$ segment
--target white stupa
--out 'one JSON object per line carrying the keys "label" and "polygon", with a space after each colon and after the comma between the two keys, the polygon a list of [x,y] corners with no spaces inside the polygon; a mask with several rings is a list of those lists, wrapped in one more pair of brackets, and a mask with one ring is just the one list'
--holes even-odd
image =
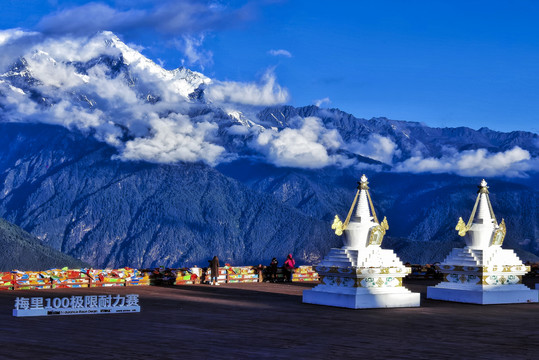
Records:
{"label": "white stupa", "polygon": [[483,304],[538,302],[538,291],[529,289],[521,283],[523,275],[530,271],[530,267],[524,265],[513,250],[501,248],[506,232],[506,227],[503,218],[500,224],[497,223],[489,198],[487,182],[483,179],[480,185],[477,198],[469,220],[466,225],[460,217],[456,228],[461,236],[465,236],[466,247],[453,250],[441,264],[439,268],[444,276],[443,282],[434,287],[427,287],[427,298],[433,299],[468,303]]}
{"label": "white stupa", "polygon": [[332,227],[339,236],[345,233],[343,248],[333,248],[320,264],[315,268],[319,275],[321,283],[312,289],[303,291],[303,302],[307,303],[352,308],[419,307],[420,303],[420,294],[411,292],[402,286],[402,279],[410,272],[410,268],[405,267],[392,250],[381,249],[380,245],[388,227],[386,218],[379,224],[369,193],[367,178],[363,175],[349,213],[344,223],[336,215]]}

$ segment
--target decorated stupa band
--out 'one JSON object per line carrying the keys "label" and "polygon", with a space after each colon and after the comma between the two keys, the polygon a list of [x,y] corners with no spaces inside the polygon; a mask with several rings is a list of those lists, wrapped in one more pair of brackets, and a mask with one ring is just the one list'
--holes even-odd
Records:
{"label": "decorated stupa band", "polygon": [[412,293],[402,285],[402,280],[411,270],[405,266],[391,249],[382,249],[380,245],[386,232],[389,228],[386,217],[380,224],[377,217],[369,191],[368,180],[364,174],[360,180],[352,205],[344,222],[336,214],[332,226],[338,236],[344,235],[342,248],[333,248],[315,268],[319,275],[320,284],[314,288],[303,292],[303,302],[322,305],[352,308],[413,307],[419,306],[420,297],[419,293]]}
{"label": "decorated stupa band", "polygon": [[441,300],[481,304],[518,303],[527,302],[538,302],[539,297],[537,290],[531,290],[522,284],[522,276],[531,270],[529,266],[525,266],[513,250],[501,248],[506,234],[506,227],[504,219],[498,225],[489,197],[487,182],[483,179],[480,184],[473,210],[467,224],[460,217],[455,228],[460,236],[465,238],[466,246],[462,248],[455,248],[438,267],[439,271],[443,274],[443,281],[436,286],[427,288],[427,298]]}

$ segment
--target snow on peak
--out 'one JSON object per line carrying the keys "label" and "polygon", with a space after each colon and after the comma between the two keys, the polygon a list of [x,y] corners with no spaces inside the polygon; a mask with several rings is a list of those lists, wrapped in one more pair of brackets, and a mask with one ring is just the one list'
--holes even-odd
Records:
{"label": "snow on peak", "polygon": [[106,37],[105,44],[120,50],[125,64],[129,66],[133,72],[143,73],[168,83],[170,89],[186,98],[203,84],[207,84],[211,83],[211,79],[198,72],[195,72],[182,67],[172,70],[166,70],[134,49],[133,49],[120,40],[117,36],[110,32],[102,32],[101,34]]}
{"label": "snow on peak", "polygon": [[97,64],[107,66],[99,58],[109,57],[124,64],[129,73],[129,80],[136,79],[147,84],[155,84],[167,94],[159,94],[162,99],[173,99],[175,94],[189,101],[189,96],[200,87],[211,83],[211,79],[202,74],[182,67],[172,70],[166,70],[132,47],[124,43],[120,38],[110,31],[103,31],[87,38],[76,38],[72,37],[49,39],[34,45],[21,53],[19,59],[14,59],[11,68],[1,76],[33,77],[47,85],[58,87],[67,85],[73,87],[89,81],[88,77],[84,72]]}

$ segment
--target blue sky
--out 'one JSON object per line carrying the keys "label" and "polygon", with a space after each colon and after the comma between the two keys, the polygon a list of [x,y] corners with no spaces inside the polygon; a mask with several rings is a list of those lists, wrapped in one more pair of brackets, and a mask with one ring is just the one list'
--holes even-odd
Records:
{"label": "blue sky", "polygon": [[501,131],[523,130],[539,132],[539,1],[345,1],[337,2],[296,0],[292,1],[132,1],[123,0],[94,2],[82,1],[2,0],[3,10],[0,22],[0,29],[19,28],[40,31],[52,37],[67,32],[92,33],[98,30],[112,30],[125,42],[143,47],[144,54],[169,69],[183,65],[220,80],[257,81],[270,69],[274,72],[280,85],[288,89],[290,96],[289,103],[298,107],[318,102],[325,107],[336,107],[360,117],[384,116],[393,119],[423,122],[434,127],[468,126],[476,129],[484,126]]}

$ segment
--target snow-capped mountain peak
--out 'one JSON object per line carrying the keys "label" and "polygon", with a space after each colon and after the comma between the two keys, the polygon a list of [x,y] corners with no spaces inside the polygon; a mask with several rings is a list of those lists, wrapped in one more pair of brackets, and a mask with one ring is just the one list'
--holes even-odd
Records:
{"label": "snow-capped mountain peak", "polygon": [[125,64],[130,67],[133,72],[138,73],[144,73],[154,77],[158,80],[167,82],[170,89],[176,92],[186,98],[202,85],[211,83],[211,79],[198,72],[192,71],[182,67],[172,70],[166,70],[134,49],[130,47],[120,40],[116,35],[111,32],[103,32],[100,34],[108,38],[104,43],[119,50],[123,58]]}
{"label": "snow-capped mountain peak", "polygon": [[[233,158],[255,156],[277,166],[305,168],[344,167],[369,165],[406,171],[456,172],[470,175],[495,168],[496,173],[521,175],[537,168],[537,134],[522,134],[517,137],[493,135],[488,130],[476,131],[469,129],[432,129],[422,124],[390,120],[385,118],[361,119],[337,109],[321,109],[316,106],[297,108],[290,106],[266,106],[286,100],[287,92],[277,84],[274,74],[266,73],[260,82],[245,83],[213,80],[200,73],[182,67],[168,71],[142,54],[136,47],[128,45],[111,32],[100,32],[89,38],[55,38],[32,44],[15,54],[9,53],[12,66],[0,75],[0,121],[43,122],[91,131],[98,139],[116,147],[119,159],[157,162],[200,161],[213,165]],[[0,56],[7,57],[0,42]],[[481,168],[492,163],[488,169]]]}
{"label": "snow-capped mountain peak", "polygon": [[[159,84],[159,89],[164,89],[172,94],[177,94],[189,102],[193,97],[193,93],[202,86],[211,83],[211,79],[200,73],[182,67],[171,70],[166,70],[136,50],[124,43],[112,32],[105,31],[96,34],[91,38],[84,41],[77,41],[73,39],[69,41],[59,40],[42,43],[20,55],[19,59],[14,59],[13,64],[5,73],[0,75],[3,78],[26,78],[27,86],[35,85],[36,81],[42,84],[57,87],[67,86],[71,87],[92,81],[87,72],[98,65],[105,67],[105,72],[118,73],[106,67],[112,67],[123,68],[123,75],[132,86],[137,81],[143,85],[143,92],[148,91],[147,84]],[[154,98],[168,98],[162,94],[153,94]],[[144,93],[141,97],[148,97]]]}

